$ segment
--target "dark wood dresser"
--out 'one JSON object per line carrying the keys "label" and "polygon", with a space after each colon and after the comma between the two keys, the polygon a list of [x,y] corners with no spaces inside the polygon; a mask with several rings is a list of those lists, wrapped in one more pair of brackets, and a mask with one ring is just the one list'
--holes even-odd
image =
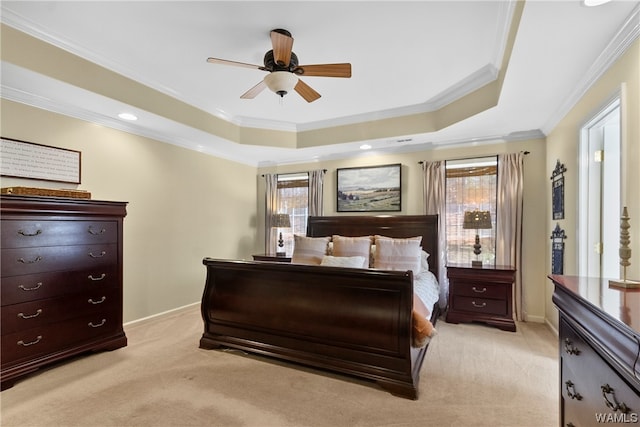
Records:
{"label": "dark wood dresser", "polygon": [[0,375],[2,390],[11,387],[17,379],[44,366],[87,351],[110,350],[126,346],[127,340],[122,326],[123,234],[123,220],[126,215],[126,203],[64,198],[3,195],[0,200],[1,216],[1,362]]}
{"label": "dark wood dresser", "polygon": [[507,331],[516,331],[516,326],[513,317],[513,285],[515,278],[515,271],[512,267],[500,266],[490,266],[476,267],[461,265],[447,265],[447,276],[449,280],[449,300],[446,321],[450,323],[483,322]]}
{"label": "dark wood dresser", "polygon": [[640,420],[640,289],[623,289],[610,287],[608,280],[571,276],[549,275],[554,285],[553,301],[559,311],[560,401],[560,416],[561,426],[600,426],[606,424],[622,425],[627,424],[636,425]]}

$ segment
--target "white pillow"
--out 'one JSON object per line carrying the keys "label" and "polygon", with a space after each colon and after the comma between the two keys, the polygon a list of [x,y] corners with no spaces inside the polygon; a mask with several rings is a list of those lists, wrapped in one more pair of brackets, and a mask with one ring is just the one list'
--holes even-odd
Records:
{"label": "white pillow", "polygon": [[326,266],[346,267],[353,268],[363,268],[365,260],[364,256],[342,257],[325,255],[322,260],[321,265]]}
{"label": "white pillow", "polygon": [[421,270],[424,271],[428,271],[429,269],[429,264],[428,259],[430,255],[430,254],[423,250],[421,252]]}
{"label": "white pillow", "polygon": [[326,254],[330,237],[319,237],[315,238],[298,235],[294,235],[294,247],[292,257],[292,263],[305,264],[319,265]]}
{"label": "white pillow", "polygon": [[331,254],[338,257],[349,257],[360,256],[364,258],[361,267],[364,268],[368,268],[369,264],[371,244],[371,236],[349,237],[334,235],[332,239],[333,241],[333,249]]}
{"label": "white pillow", "polygon": [[402,271],[411,270],[414,274],[418,274],[421,270],[421,237],[407,238],[390,238],[382,236],[375,236],[376,251],[374,263],[374,268],[388,270],[397,270]]}

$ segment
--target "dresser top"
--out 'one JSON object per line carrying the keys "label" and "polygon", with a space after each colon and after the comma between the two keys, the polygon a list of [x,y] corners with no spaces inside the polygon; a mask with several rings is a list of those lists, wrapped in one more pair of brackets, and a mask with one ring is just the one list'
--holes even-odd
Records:
{"label": "dresser top", "polygon": [[27,214],[50,215],[71,214],[80,213],[84,215],[105,215],[126,216],[126,207],[128,202],[107,201],[99,200],[59,197],[43,196],[6,195],[0,195],[0,209],[3,216],[11,214]]}
{"label": "dresser top", "polygon": [[513,266],[503,265],[494,265],[484,264],[480,267],[476,267],[471,265],[470,263],[466,264],[462,264],[448,263],[447,268],[465,269],[474,270],[494,270],[513,271],[517,270]]}
{"label": "dresser top", "polygon": [[549,277],[557,286],[561,286],[579,298],[594,306],[603,312],[629,327],[637,333],[640,333],[640,288],[622,288],[611,286],[608,279],[591,278],[587,277],[558,275],[549,275]]}

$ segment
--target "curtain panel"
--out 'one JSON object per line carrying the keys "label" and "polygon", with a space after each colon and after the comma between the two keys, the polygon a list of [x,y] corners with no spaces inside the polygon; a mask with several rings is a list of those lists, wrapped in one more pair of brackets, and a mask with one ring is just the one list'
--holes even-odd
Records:
{"label": "curtain panel", "polygon": [[423,173],[423,198],[425,206],[425,214],[430,215],[435,214],[439,215],[438,228],[438,254],[430,254],[430,262],[438,262],[439,270],[439,275],[438,279],[440,286],[440,293],[439,304],[442,309],[446,308],[448,299],[449,287],[446,271],[446,249],[447,245],[446,232],[446,202],[445,195],[446,185],[445,161],[435,161],[433,162],[421,162]]}
{"label": "curtain panel", "polygon": [[513,266],[516,270],[514,309],[518,321],[525,321],[524,304],[524,295],[522,285],[522,241],[523,207],[523,167],[524,152],[498,155],[498,176],[496,236],[496,264]]}
{"label": "curtain panel", "polygon": [[273,215],[277,214],[278,206],[278,174],[264,174],[265,182],[265,253],[270,253],[275,252],[275,248],[277,243],[277,235],[276,230],[272,227],[273,221]]}
{"label": "curtain panel", "polygon": [[314,170],[309,172],[309,216],[323,216],[323,183],[326,170],[322,169],[323,170]]}

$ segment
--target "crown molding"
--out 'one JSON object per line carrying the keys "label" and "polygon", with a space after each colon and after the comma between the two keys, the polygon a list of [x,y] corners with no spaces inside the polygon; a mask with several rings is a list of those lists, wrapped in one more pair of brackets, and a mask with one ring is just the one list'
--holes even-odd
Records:
{"label": "crown molding", "polygon": [[[188,149],[212,155],[217,157],[252,166],[256,166],[258,161],[248,157],[242,153],[235,154],[237,150],[227,150],[221,149],[233,143],[209,134],[203,135],[194,135],[200,131],[181,125],[186,130],[170,133],[165,130],[157,130],[149,127],[137,125],[133,122],[125,122],[106,115],[100,114],[69,103],[65,103],[9,86],[3,83],[0,87],[3,99],[23,104],[40,109],[70,117],[125,132]],[[173,126],[179,125],[174,122]],[[186,137],[181,135],[191,135]]]}

